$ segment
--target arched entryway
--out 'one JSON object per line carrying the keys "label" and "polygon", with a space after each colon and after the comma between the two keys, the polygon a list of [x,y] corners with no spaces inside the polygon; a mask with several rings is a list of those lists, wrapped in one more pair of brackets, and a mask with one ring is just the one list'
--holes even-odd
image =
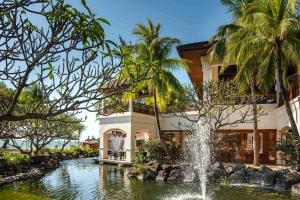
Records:
{"label": "arched entryway", "polygon": [[107,158],[113,160],[126,160],[126,156],[125,143],[126,134],[123,130],[119,129],[110,129],[104,133],[104,151],[107,151],[104,153],[107,153]]}

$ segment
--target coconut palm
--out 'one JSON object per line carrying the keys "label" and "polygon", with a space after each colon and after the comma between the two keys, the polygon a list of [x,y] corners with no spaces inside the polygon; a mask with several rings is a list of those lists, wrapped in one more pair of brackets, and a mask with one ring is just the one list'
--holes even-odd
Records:
{"label": "coconut palm", "polygon": [[[277,80],[279,87],[279,93],[284,103],[294,136],[298,136],[298,130],[290,106],[287,91],[287,80],[286,73],[289,67],[299,65],[299,21],[297,15],[297,9],[298,3],[294,0],[240,0],[236,1],[230,0],[221,0],[225,5],[229,6],[229,10],[233,13],[234,18],[233,23],[220,27],[213,40],[218,40],[214,45],[212,53],[216,55],[216,59],[224,59],[225,66],[230,63],[237,63],[238,67],[238,74],[236,78],[242,84],[246,82],[251,82],[252,96],[255,101],[254,85],[255,81],[259,88],[268,89],[274,85]],[[254,135],[256,133],[256,137],[254,136],[254,163],[258,163],[258,147],[257,143],[258,137],[256,128],[258,122],[254,122]],[[256,102],[254,101],[253,108],[254,116],[256,112]]]}
{"label": "coconut palm", "polygon": [[214,44],[211,49],[211,54],[214,59],[223,60],[223,68],[226,68],[229,64],[234,63],[236,64],[238,69],[238,73],[235,79],[241,87],[242,90],[247,92],[250,86],[251,93],[251,97],[253,116],[253,145],[254,155],[253,164],[258,166],[259,162],[259,146],[258,123],[257,93],[256,88],[257,84],[257,75],[260,69],[258,63],[258,58],[253,54],[250,56],[244,54],[243,50],[244,50],[243,46],[245,38],[245,33],[248,33],[246,28],[239,18],[243,17],[245,9],[254,0],[242,0],[238,1],[226,0],[222,0],[223,4],[229,7],[229,11],[233,13],[234,19],[232,23],[219,27],[217,33],[212,37],[212,41],[214,41]]}
{"label": "coconut palm", "polygon": [[300,60],[300,24],[299,17],[297,13],[299,4],[296,0],[255,0],[244,7],[244,15],[239,19],[239,23],[245,27],[240,31],[245,33],[244,38],[240,43],[242,49],[243,47],[243,56],[248,57],[258,57],[260,72],[258,75],[259,85],[262,87],[269,87],[274,84],[274,80],[276,80],[279,87],[279,94],[282,99],[291,125],[292,131],[294,136],[300,136],[295,122],[289,101],[288,94],[287,70],[291,67],[299,68]]}
{"label": "coconut palm", "polygon": [[[160,35],[161,25],[159,24],[155,25],[149,18],[147,25],[143,24],[137,24],[133,30],[133,34],[138,38],[137,44],[131,47],[133,56],[142,70],[147,73],[145,80],[135,85],[137,91],[130,94],[126,93],[127,99],[136,97],[136,94],[141,90],[146,90],[150,97],[146,98],[146,102],[151,105],[153,105],[155,115],[158,134],[161,140],[162,136],[159,118],[159,110],[165,109],[169,101],[168,101],[174,94],[183,91],[183,88],[172,72],[173,70],[182,69],[188,69],[187,61],[179,58],[174,58],[171,56],[173,48],[180,44],[178,39],[171,37],[163,37]],[[162,141],[165,146],[165,142],[162,139]]]}

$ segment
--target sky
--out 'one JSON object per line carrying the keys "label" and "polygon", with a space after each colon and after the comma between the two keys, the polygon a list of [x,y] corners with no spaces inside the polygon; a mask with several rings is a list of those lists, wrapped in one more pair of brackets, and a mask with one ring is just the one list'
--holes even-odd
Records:
{"label": "sky", "polygon": [[[162,36],[170,36],[178,38],[181,42],[183,44],[206,41],[213,35],[219,26],[228,23],[231,18],[226,9],[220,2],[220,0],[87,0],[87,3],[95,14],[99,17],[103,17],[111,23],[111,26],[105,26],[106,35],[109,40],[117,41],[120,34],[125,40],[134,42],[135,38],[131,33],[135,24],[140,23],[146,23],[148,18],[152,19],[156,23],[160,22],[162,25]],[[86,129],[81,136],[81,140],[91,136],[99,137],[99,126],[94,113],[83,112],[81,116],[87,116],[87,120],[85,122]],[[189,79],[185,71],[176,71],[175,74],[178,79],[184,84],[189,82]],[[69,2],[76,7],[81,5],[79,0],[70,0]],[[174,50],[174,56],[178,56],[177,52]]]}

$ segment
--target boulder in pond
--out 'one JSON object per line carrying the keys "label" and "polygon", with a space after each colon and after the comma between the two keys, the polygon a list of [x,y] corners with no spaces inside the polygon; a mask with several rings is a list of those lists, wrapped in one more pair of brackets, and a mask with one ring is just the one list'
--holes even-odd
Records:
{"label": "boulder in pond", "polygon": [[155,180],[156,178],[156,174],[157,176],[156,172],[155,172],[151,170],[146,170],[145,174],[144,175],[144,180]]}
{"label": "boulder in pond", "polygon": [[229,178],[230,182],[235,183],[245,183],[246,181],[246,176],[247,172],[245,168],[242,168],[238,170],[233,172],[230,176]]}
{"label": "boulder in pond", "polygon": [[244,164],[238,163],[233,163],[235,164],[230,164],[230,165],[226,167],[226,171],[228,175],[231,175],[237,171],[241,170],[242,169],[246,169],[246,166]]}
{"label": "boulder in pond", "polygon": [[293,185],[291,189],[292,194],[296,196],[300,197],[300,183]]}
{"label": "boulder in pond", "polygon": [[157,175],[155,180],[158,182],[165,181],[166,179],[165,175],[164,177],[164,172],[161,170],[160,170]]}
{"label": "boulder in pond", "polygon": [[168,178],[169,175],[172,170],[173,169],[171,165],[163,164],[161,167],[164,174],[164,177],[167,178]]}
{"label": "boulder in pond", "polygon": [[217,162],[209,168],[208,173],[208,180],[211,182],[216,182],[223,178],[227,176],[227,173],[223,164],[224,163],[218,162]]}
{"label": "boulder in pond", "polygon": [[150,169],[156,173],[158,173],[161,168],[161,166],[159,162],[155,161],[152,161],[148,162],[145,166]]}
{"label": "boulder in pond", "polygon": [[182,182],[184,178],[182,171],[177,169],[175,169],[171,171],[167,179],[168,181],[173,182]]}
{"label": "boulder in pond", "polygon": [[183,182],[193,182],[197,180],[197,176],[198,177],[196,172],[193,167],[189,166],[188,168],[187,166],[183,172],[183,176],[184,176]]}
{"label": "boulder in pond", "polygon": [[298,183],[300,183],[300,177],[299,173],[295,172],[291,172],[288,170],[282,170],[277,172],[276,180],[275,184],[275,188],[280,189],[285,189],[283,190],[291,189],[292,185],[294,185]]}

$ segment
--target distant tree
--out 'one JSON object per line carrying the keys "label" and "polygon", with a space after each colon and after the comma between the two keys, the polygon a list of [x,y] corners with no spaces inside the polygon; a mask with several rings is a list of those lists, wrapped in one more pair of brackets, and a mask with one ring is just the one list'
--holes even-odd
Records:
{"label": "distant tree", "polygon": [[[50,120],[44,120],[36,119],[26,120],[14,122],[9,122],[14,124],[14,128],[10,129],[11,133],[10,139],[12,142],[12,146],[20,150],[20,152],[24,153],[33,154],[31,153],[37,154],[44,148],[48,146],[52,141],[59,140],[63,140],[64,142],[61,148],[62,151],[68,143],[72,140],[79,140],[80,134],[84,127],[79,121],[80,120],[72,117],[70,117],[67,121],[65,115],[63,121],[55,117]],[[28,149],[24,148],[26,143],[28,145]]]}

